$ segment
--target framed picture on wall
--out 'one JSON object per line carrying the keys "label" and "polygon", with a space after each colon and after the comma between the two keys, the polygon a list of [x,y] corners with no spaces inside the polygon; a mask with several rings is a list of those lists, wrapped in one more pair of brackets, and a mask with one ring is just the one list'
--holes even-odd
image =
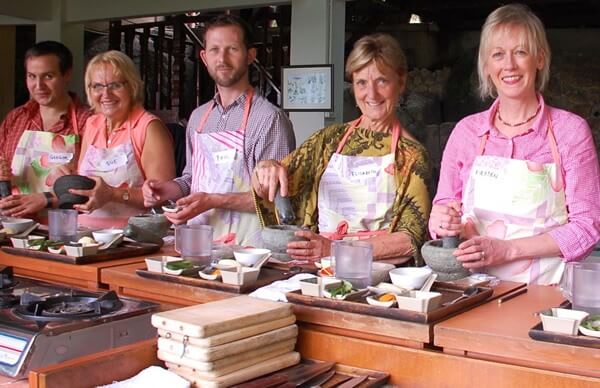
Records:
{"label": "framed picture on wall", "polygon": [[333,111],[333,90],[332,86],[333,72],[333,65],[302,65],[298,66],[287,66],[282,68],[282,109],[286,111],[322,111],[324,112]]}

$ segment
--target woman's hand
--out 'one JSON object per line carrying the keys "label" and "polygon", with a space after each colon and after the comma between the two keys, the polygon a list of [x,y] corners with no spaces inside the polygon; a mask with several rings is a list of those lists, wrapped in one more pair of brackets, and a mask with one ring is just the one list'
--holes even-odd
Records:
{"label": "woman's hand", "polygon": [[252,175],[252,187],[259,197],[264,199],[268,198],[272,203],[278,188],[280,186],[280,194],[284,197],[288,195],[288,188],[287,169],[277,161],[273,160],[265,160],[267,161],[262,161],[257,164]]}
{"label": "woman's hand", "polygon": [[452,201],[446,204],[437,204],[433,205],[430,217],[431,230],[439,237],[452,236],[459,236],[461,229],[461,218],[462,214],[461,207],[461,203],[457,201]]}
{"label": "woman's hand", "polygon": [[176,205],[181,207],[181,209],[174,213],[165,212],[164,215],[170,222],[176,225],[183,224],[189,220],[206,211],[214,208],[213,194],[202,192],[196,192],[180,199],[176,203]]}
{"label": "woman's hand", "polygon": [[331,248],[331,240],[324,237],[311,231],[305,231],[304,230],[295,232],[295,236],[307,238],[309,241],[292,241],[287,244],[287,254],[294,259],[317,261],[326,256],[330,256]]}
{"label": "woman's hand", "polygon": [[95,186],[89,190],[70,189],[69,192],[73,194],[85,196],[89,197],[88,201],[83,204],[73,206],[74,209],[80,211],[88,213],[100,208],[113,199],[113,187],[105,183],[102,178],[94,176],[88,177],[96,182]]}
{"label": "woman's hand", "polygon": [[471,269],[478,269],[484,267],[497,265],[509,261],[508,258],[511,257],[511,244],[510,240],[502,240],[494,238],[482,236],[476,236],[460,244],[453,254],[462,264],[464,268]]}

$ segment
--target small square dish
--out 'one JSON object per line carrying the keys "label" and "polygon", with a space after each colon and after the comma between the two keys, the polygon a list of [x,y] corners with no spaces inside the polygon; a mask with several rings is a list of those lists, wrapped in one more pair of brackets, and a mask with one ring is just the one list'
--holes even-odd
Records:
{"label": "small square dish", "polygon": [[220,270],[223,283],[237,285],[249,285],[254,283],[257,281],[260,270],[259,268],[245,267],[237,266],[235,267],[221,267]]}
{"label": "small square dish", "polygon": [[71,244],[71,245],[66,244],[64,247],[65,251],[68,256],[77,257],[88,256],[96,254],[100,245],[101,244],[78,245]]}
{"label": "small square dish", "polygon": [[396,300],[398,304],[398,308],[401,309],[425,313],[433,310],[440,305],[442,294],[438,292],[410,291],[409,293],[398,295],[396,295]]}
{"label": "small square dish", "polygon": [[351,283],[342,279],[341,281],[334,282],[323,287],[322,296],[326,298],[341,300],[348,299],[359,294],[367,291],[366,289],[360,290],[354,289]]}
{"label": "small square dish", "polygon": [[580,324],[589,314],[584,311],[582,311],[558,308],[553,308],[542,312],[540,314],[544,331],[547,331],[572,335],[576,335]]}
{"label": "small square dish", "polygon": [[156,256],[152,257],[149,257],[145,259],[146,267],[147,265],[147,270],[151,272],[162,273],[161,269],[163,261],[164,259],[164,262],[180,261],[181,259],[180,257],[168,256]]}
{"label": "small square dish", "polygon": [[29,242],[35,240],[43,240],[47,239],[43,236],[42,236],[31,235],[26,238],[21,238],[11,237],[11,240],[13,247],[17,248],[28,249],[29,247]]}
{"label": "small square dish", "polygon": [[323,290],[325,286],[341,285],[341,281],[337,279],[329,277],[313,277],[309,278],[300,280],[301,291],[303,295],[318,297],[323,297]]}

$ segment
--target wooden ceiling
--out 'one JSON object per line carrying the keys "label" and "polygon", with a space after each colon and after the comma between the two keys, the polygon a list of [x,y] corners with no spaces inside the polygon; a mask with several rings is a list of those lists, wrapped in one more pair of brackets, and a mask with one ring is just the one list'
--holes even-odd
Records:
{"label": "wooden ceiling", "polygon": [[[403,23],[407,23],[411,14],[416,14],[420,16],[423,22],[431,22],[436,24],[443,30],[479,30],[488,14],[496,8],[512,1],[484,0],[357,0],[347,3],[346,25],[348,30],[359,32],[361,30],[374,30],[377,26]],[[542,20],[547,28],[600,28],[600,0],[523,0],[519,2],[529,5]]]}

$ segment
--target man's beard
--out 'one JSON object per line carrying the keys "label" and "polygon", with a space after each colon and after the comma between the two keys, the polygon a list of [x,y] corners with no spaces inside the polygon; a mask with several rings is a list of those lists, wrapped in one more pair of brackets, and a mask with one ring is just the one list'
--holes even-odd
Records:
{"label": "man's beard", "polygon": [[227,87],[231,87],[237,83],[246,75],[248,71],[247,67],[236,70],[232,73],[229,73],[229,75],[225,76],[217,70],[214,74],[210,74],[213,79],[218,86]]}

